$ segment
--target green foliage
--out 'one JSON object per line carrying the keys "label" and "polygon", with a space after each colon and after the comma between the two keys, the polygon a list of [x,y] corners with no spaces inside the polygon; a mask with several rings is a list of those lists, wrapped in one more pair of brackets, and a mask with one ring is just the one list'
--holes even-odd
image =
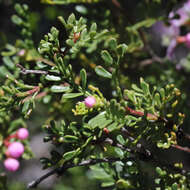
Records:
{"label": "green foliage", "polygon": [[99,0],[41,0],[42,3],[52,4],[50,5],[58,4],[62,5],[62,4],[77,3],[95,3],[101,1]]}
{"label": "green foliage", "polygon": [[[28,6],[26,5],[15,4],[16,13],[12,17],[12,22],[20,28],[21,39],[17,39],[13,44],[8,43],[1,52],[3,64],[0,68],[1,83],[0,92],[0,159],[5,160],[6,154],[5,140],[19,128],[27,126],[28,120],[36,109],[36,105],[45,106],[45,110],[42,128],[45,133],[44,142],[51,142],[55,147],[50,153],[50,157],[40,159],[44,169],[49,168],[55,168],[55,173],[62,174],[73,167],[85,166],[90,179],[98,180],[102,189],[107,188],[115,190],[124,189],[190,189],[188,173],[183,165],[172,161],[165,162],[167,155],[161,155],[161,151],[168,151],[174,148],[188,152],[189,149],[181,146],[181,136],[188,139],[188,135],[184,135],[182,128],[185,116],[182,112],[189,108],[187,104],[183,109],[184,104],[187,100],[189,90],[186,86],[182,92],[178,89],[183,88],[183,79],[178,80],[178,72],[172,70],[173,68],[168,60],[157,57],[149,47],[147,31],[152,25],[161,20],[168,20],[163,16],[152,14],[156,4],[160,11],[164,1],[144,1],[126,4],[122,1],[85,1],[43,0],[40,2],[52,5],[58,4],[63,5],[72,4],[76,10],[80,9],[75,6],[82,6],[85,10],[84,17],[80,17],[79,13],[58,16],[59,24],[49,30],[40,41],[38,46],[34,43],[34,39]],[[133,24],[127,14],[123,13],[122,4],[125,11],[125,6],[136,6],[137,18]],[[98,22],[99,18],[98,12],[90,7],[105,5],[101,10],[105,20]],[[26,151],[22,158],[27,159],[33,157],[26,140]],[[91,106],[86,106],[85,97],[93,96],[95,104]],[[151,60],[151,68],[146,70],[141,62]],[[0,188],[5,188],[5,176],[0,175]],[[162,72],[157,76],[158,66]],[[119,10],[116,15],[113,10],[117,8]],[[153,10],[145,9],[149,5]],[[170,79],[166,78],[170,72]],[[171,4],[165,3],[166,7]],[[116,24],[114,19],[119,20]],[[151,174],[147,175],[148,170]]]}

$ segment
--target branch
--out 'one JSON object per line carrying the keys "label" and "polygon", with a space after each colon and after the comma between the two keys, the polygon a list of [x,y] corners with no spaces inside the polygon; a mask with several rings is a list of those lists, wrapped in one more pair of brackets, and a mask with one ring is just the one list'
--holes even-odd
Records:
{"label": "branch", "polygon": [[[157,115],[149,113],[147,113],[147,119],[152,120],[156,120],[154,121],[158,120],[163,121],[166,123],[168,123],[168,120],[165,118],[160,117]],[[126,111],[130,114],[134,115],[135,116],[143,117],[144,116],[144,112],[140,111],[134,110],[127,106],[126,108],[125,106]]]}
{"label": "branch", "polygon": [[40,57],[39,57],[34,60],[39,61],[40,61],[48,65],[53,67],[56,66],[54,63],[47,59]]}
{"label": "branch", "polygon": [[[140,28],[137,30],[142,41],[144,45],[144,49],[148,52],[151,57],[152,58],[145,61],[147,62],[145,62],[140,66],[146,66],[144,65],[150,64],[155,61],[161,63],[165,62],[163,61],[165,60],[156,55],[152,49],[149,45],[146,38],[144,33],[142,29]],[[112,2],[119,11],[126,15],[127,19],[129,22],[129,23],[133,25],[135,22],[134,23],[134,18],[131,18],[127,11],[123,9],[120,3],[116,0],[112,0]]]}
{"label": "branch", "polygon": [[174,148],[185,152],[190,153],[190,149],[187,147],[183,147],[179,145],[170,145]]}
{"label": "branch", "polygon": [[112,2],[118,9],[123,10],[120,4],[117,0],[112,0]]}
{"label": "branch", "polygon": [[163,59],[159,57],[154,53],[152,49],[149,45],[146,38],[144,33],[141,29],[140,27],[138,30],[138,32],[142,41],[144,45],[144,49],[149,53],[152,58],[152,61],[156,61],[157,62],[162,63],[165,61]]}
{"label": "branch", "polygon": [[[162,160],[159,160],[156,156],[151,153],[151,151],[144,147],[142,144],[138,143],[136,149],[130,149],[118,143],[115,143],[112,139],[108,138],[106,138],[105,142],[109,143],[111,145],[119,148],[125,151],[129,152],[134,155],[137,156],[138,159],[144,162],[152,162],[152,164],[158,165],[162,167],[165,167],[176,172],[178,172],[184,175],[188,172],[185,170],[174,166],[174,164],[171,164]],[[135,158],[132,159],[135,160]]]}
{"label": "branch", "polygon": [[21,65],[19,64],[17,64],[15,65],[21,69],[20,73],[21,72],[23,74],[47,74],[48,72],[47,71],[37,70],[29,70],[25,68]]}
{"label": "branch", "polygon": [[[28,184],[28,189],[31,188],[35,188],[44,180],[50,176],[56,174],[61,175],[67,170],[71,168],[77,167],[80,166],[85,166],[94,165],[99,163],[103,163],[107,162],[108,163],[112,163],[118,161],[122,161],[122,159],[120,158],[104,158],[102,159],[93,159],[85,160],[77,164],[71,163],[67,163],[65,164],[61,167],[56,168],[47,173],[36,180],[35,180]],[[130,160],[130,158],[126,159],[124,160]]]}
{"label": "branch", "polygon": [[[111,158],[93,159],[85,160],[77,164],[71,163],[66,163],[61,167],[56,168],[47,173],[36,180],[35,180],[28,184],[28,188],[35,188],[44,180],[50,176],[54,175],[55,174],[61,175],[66,171],[71,168],[72,168],[80,166],[87,166],[94,165],[100,163],[112,163],[117,161],[121,161],[125,162],[131,160],[136,160],[135,157],[130,157],[128,158],[123,158],[125,159],[117,158]],[[158,165],[169,168],[174,171],[182,173],[184,176],[187,172],[187,171],[180,168],[178,168],[173,165],[163,161],[158,160],[149,150],[144,148],[141,144],[138,144],[138,150],[134,150],[127,148],[122,145],[118,143],[114,143],[112,139],[108,138],[106,138],[105,141],[105,143],[109,143],[111,145],[122,149],[123,150],[130,152],[130,153],[138,155],[138,159],[145,162],[149,161]],[[178,145],[174,145],[176,146],[180,149]]]}

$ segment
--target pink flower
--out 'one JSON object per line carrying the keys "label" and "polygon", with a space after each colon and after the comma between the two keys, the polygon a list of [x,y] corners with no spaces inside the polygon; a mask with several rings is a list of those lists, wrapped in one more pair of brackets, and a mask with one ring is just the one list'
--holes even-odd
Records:
{"label": "pink flower", "polygon": [[21,128],[17,131],[17,135],[18,139],[23,140],[28,138],[29,134],[28,130],[25,128]]}
{"label": "pink flower", "polygon": [[4,162],[4,167],[9,171],[13,172],[17,170],[18,170],[19,166],[20,166],[19,161],[13,158],[7,158]]}
{"label": "pink flower", "polygon": [[92,96],[87,96],[89,97],[85,98],[84,102],[86,106],[86,107],[91,108],[96,104],[96,99]]}
{"label": "pink flower", "polygon": [[24,56],[25,52],[24,48],[23,50],[22,48],[18,53],[19,56]]}
{"label": "pink flower", "polygon": [[24,151],[24,147],[22,143],[18,142],[15,142],[11,143],[8,147],[8,152],[11,157],[16,158],[20,157],[23,153]]}

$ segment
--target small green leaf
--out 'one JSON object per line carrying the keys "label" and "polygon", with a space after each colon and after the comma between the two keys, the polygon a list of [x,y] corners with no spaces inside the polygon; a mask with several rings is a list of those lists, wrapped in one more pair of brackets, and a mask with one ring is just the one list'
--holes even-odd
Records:
{"label": "small green leaf", "polygon": [[48,104],[51,100],[52,96],[51,95],[47,95],[43,98],[43,102],[44,104]]}
{"label": "small green leaf", "polygon": [[101,185],[101,187],[105,187],[103,188],[108,187],[115,185],[115,183],[113,182],[103,182]]}
{"label": "small green leaf", "polygon": [[73,14],[71,14],[68,19],[68,21],[67,19],[68,24],[73,24],[73,23],[75,20],[75,15]]}
{"label": "small green leaf", "polygon": [[77,11],[81,14],[87,14],[88,11],[86,7],[82,5],[78,5],[75,7],[76,11]]}
{"label": "small green leaf", "polygon": [[100,115],[103,113],[100,113],[100,114],[96,116],[89,121],[89,125],[93,128],[98,127],[101,129],[103,129],[105,127],[109,126],[113,121],[114,120],[108,119],[104,116],[106,115]]}
{"label": "small green leaf", "polygon": [[130,100],[135,104],[137,104],[137,100],[135,94],[135,92],[131,90],[124,90],[124,94],[126,95],[129,100]]}
{"label": "small green leaf", "polygon": [[72,47],[72,45],[73,47],[75,43],[74,42],[72,39],[68,39],[67,41],[66,39],[66,43],[70,46]]}
{"label": "small green leaf", "polygon": [[96,74],[102,77],[106,78],[110,78],[111,79],[112,78],[112,74],[110,73],[101,66],[96,66],[95,70]]}
{"label": "small green leaf", "polygon": [[107,50],[103,50],[101,53],[101,56],[102,58],[105,62],[110,64],[110,66],[113,62],[113,59]]}
{"label": "small green leaf", "polygon": [[17,25],[21,25],[23,22],[23,21],[19,16],[15,15],[14,14],[11,18],[12,22]]}
{"label": "small green leaf", "polygon": [[60,81],[62,79],[58,76],[50,75],[46,75],[45,79],[49,81]]}
{"label": "small green leaf", "polygon": [[117,51],[120,56],[123,57],[126,52],[127,52],[128,46],[125,44],[121,44],[117,46]]}
{"label": "small green leaf", "polygon": [[160,167],[156,167],[156,172],[159,176],[163,176],[162,177],[167,175],[167,172],[166,171],[161,169]]}
{"label": "small green leaf", "polygon": [[179,188],[179,187],[177,183],[173,183],[172,186],[172,190],[178,190]]}
{"label": "small green leaf", "polygon": [[14,70],[15,69],[15,65],[11,59],[10,57],[3,57],[3,61],[7,66],[9,69]]}
{"label": "small green leaf", "polygon": [[26,113],[28,111],[30,103],[29,101],[26,101],[23,106],[22,109],[22,113]]}
{"label": "small green leaf", "polygon": [[118,125],[120,125],[116,122],[113,123],[106,128],[111,132],[117,129],[118,129]]}
{"label": "small green leaf", "polygon": [[14,7],[16,12],[20,15],[23,16],[24,15],[24,11],[21,5],[17,3],[16,3]]}
{"label": "small green leaf", "polygon": [[81,147],[82,149],[86,147],[93,139],[93,136],[90,136],[86,141]]}
{"label": "small green leaf", "polygon": [[87,35],[87,30],[88,29],[84,28],[81,33],[80,37],[82,38],[80,39],[85,39]]}
{"label": "small green leaf", "polygon": [[64,138],[64,142],[70,142],[68,143],[77,142],[78,141],[78,137],[70,135],[65,135]]}
{"label": "small green leaf", "polygon": [[140,78],[140,85],[145,95],[150,95],[149,84],[145,82],[143,78]]}
{"label": "small green leaf", "polygon": [[108,45],[111,49],[115,51],[117,48],[117,42],[115,38],[111,38],[110,40],[109,38]]}
{"label": "small green leaf", "polygon": [[131,88],[132,86],[132,90],[133,88],[136,92],[143,93],[143,90],[139,88],[136,84],[132,84]]}
{"label": "small green leaf", "polygon": [[90,28],[90,31],[96,31],[97,29],[97,24],[95,23],[93,23]]}
{"label": "small green leaf", "polygon": [[20,119],[13,120],[10,125],[7,132],[9,133],[13,133],[16,129],[22,126],[23,127],[25,127],[26,124],[25,123],[23,120],[24,119],[18,118]]}
{"label": "small green leaf", "polygon": [[58,16],[58,20],[66,27],[67,25],[65,20],[62,16]]}
{"label": "small green leaf", "polygon": [[154,180],[156,184],[160,184],[161,179],[159,178],[157,178]]}
{"label": "small green leaf", "polygon": [[66,152],[63,156],[63,160],[66,161],[70,160],[71,159],[75,156],[76,152],[75,149],[74,151]]}
{"label": "small green leaf", "polygon": [[62,97],[62,99],[66,99],[75,98],[83,95],[83,93],[66,93],[68,94],[64,94]]}
{"label": "small green leaf", "polygon": [[83,68],[80,72],[80,76],[82,81],[82,88],[85,89],[86,88],[87,78],[86,70],[84,69]]}
{"label": "small green leaf", "polygon": [[92,177],[96,179],[109,181],[113,181],[113,179],[112,175],[107,173],[104,169],[99,167],[95,165],[96,166],[90,166],[90,168],[92,171],[91,170],[92,174]]}
{"label": "small green leaf", "polygon": [[122,135],[117,135],[117,137],[116,137],[118,142],[123,145],[125,144],[125,141]]}
{"label": "small green leaf", "polygon": [[160,91],[159,91],[162,99],[165,99],[165,89],[163,88],[161,88]]}
{"label": "small green leaf", "polygon": [[142,27],[148,27],[148,28],[154,24],[157,20],[161,18],[156,19],[154,18],[146,18],[148,19],[138,22],[135,24],[129,27],[127,27],[125,28],[129,31],[133,31],[137,30]]}
{"label": "small green leaf", "polygon": [[69,86],[63,86],[53,85],[50,90],[52,91],[50,92],[59,93],[66,92],[71,90]]}
{"label": "small green leaf", "polygon": [[117,155],[121,158],[123,158],[124,154],[124,153],[120,148],[116,147],[114,147],[114,150]]}
{"label": "small green leaf", "polygon": [[156,93],[154,98],[156,105],[160,107],[161,105],[160,94],[158,93]]}

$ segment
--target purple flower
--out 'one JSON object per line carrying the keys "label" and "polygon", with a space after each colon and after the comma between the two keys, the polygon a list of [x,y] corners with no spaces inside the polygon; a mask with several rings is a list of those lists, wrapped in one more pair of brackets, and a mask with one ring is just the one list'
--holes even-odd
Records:
{"label": "purple flower", "polygon": [[[162,45],[167,47],[166,56],[170,59],[172,59],[175,49],[179,42],[180,43],[185,43],[188,48],[190,48],[190,35],[187,34],[186,36],[182,37],[180,35],[180,27],[186,23],[190,18],[190,0],[189,0],[185,3],[179,8],[169,14],[169,21],[170,25],[168,26],[164,24],[164,23],[160,21],[154,24],[152,28],[153,31],[159,39],[160,40],[162,41]],[[177,13],[179,16],[179,18],[174,18]],[[181,42],[182,38],[184,38],[183,41],[182,40]]]}
{"label": "purple flower", "polygon": [[[189,19],[190,13],[190,1],[188,0],[187,2],[183,4],[183,6],[176,11],[172,11],[169,15],[170,20],[171,18],[170,23],[173,25],[179,27],[184,24],[185,24],[185,22]],[[174,14],[178,14],[179,16],[179,18],[174,18],[174,19],[172,18],[176,15]]]}

